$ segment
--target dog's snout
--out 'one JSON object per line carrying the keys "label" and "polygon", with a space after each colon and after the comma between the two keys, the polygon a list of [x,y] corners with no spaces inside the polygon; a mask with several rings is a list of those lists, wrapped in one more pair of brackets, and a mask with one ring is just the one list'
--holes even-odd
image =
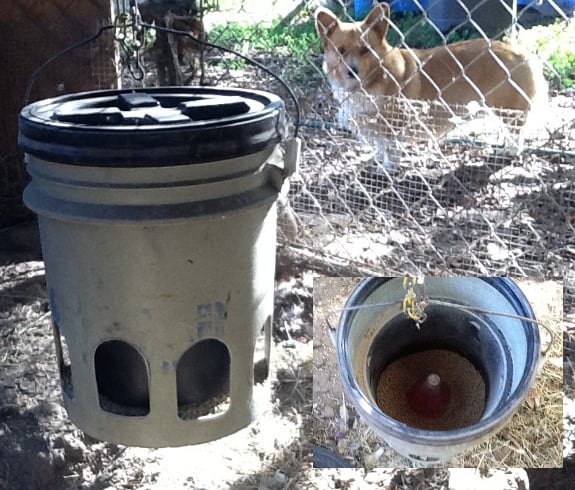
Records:
{"label": "dog's snout", "polygon": [[359,75],[359,70],[357,66],[358,65],[352,64],[350,65],[348,65],[348,67],[347,74],[348,78],[357,78]]}

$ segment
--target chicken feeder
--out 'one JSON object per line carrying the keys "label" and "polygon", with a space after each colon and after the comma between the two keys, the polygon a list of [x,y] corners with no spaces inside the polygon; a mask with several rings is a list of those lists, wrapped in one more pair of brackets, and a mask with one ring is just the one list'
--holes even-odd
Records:
{"label": "chicken feeder", "polygon": [[[21,110],[19,140],[32,179],[23,194],[26,205],[37,213],[64,401],[71,420],[91,436],[111,442],[146,447],[177,446],[207,442],[230,434],[248,425],[255,417],[254,381],[267,376],[273,303],[276,235],[276,200],[286,177],[294,171],[299,151],[297,141],[288,138],[284,102],[272,94],[251,90],[192,87],[161,88],[97,91],[67,95],[34,103]],[[264,347],[256,349],[256,338],[264,337]]]}
{"label": "chicken feeder", "polygon": [[350,295],[340,319],[335,339],[339,370],[344,389],[360,415],[376,433],[400,454],[419,464],[430,465],[446,463],[456,455],[481,443],[503,427],[524,399],[534,381],[540,350],[539,331],[530,305],[514,282],[506,278],[425,278],[425,294],[429,299],[424,313],[428,316],[419,326],[402,309],[406,293],[401,278],[368,278],[361,281]]}

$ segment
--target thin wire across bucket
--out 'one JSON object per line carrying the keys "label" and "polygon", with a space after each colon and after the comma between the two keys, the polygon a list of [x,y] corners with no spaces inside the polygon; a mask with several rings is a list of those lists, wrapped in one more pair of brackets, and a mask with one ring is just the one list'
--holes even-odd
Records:
{"label": "thin wire across bucket", "polygon": [[[495,315],[515,319],[532,323],[545,329],[549,335],[550,339],[546,348],[542,350],[541,355],[546,358],[555,341],[556,335],[547,323],[528,317],[480,308],[467,305],[463,305],[453,302],[437,300],[426,298],[420,299],[420,307],[424,312],[425,306],[432,305],[444,306],[461,310],[489,315]],[[408,301],[409,291],[403,301],[383,302],[344,307],[330,312],[329,316],[335,316],[347,311],[354,311],[369,308],[379,308],[383,309],[393,307],[402,306],[407,316],[411,316],[405,310],[406,301]],[[327,321],[331,339],[335,346],[335,337],[336,327],[333,326],[328,316]],[[414,320],[418,326],[422,324],[426,318],[422,318],[420,321]]]}

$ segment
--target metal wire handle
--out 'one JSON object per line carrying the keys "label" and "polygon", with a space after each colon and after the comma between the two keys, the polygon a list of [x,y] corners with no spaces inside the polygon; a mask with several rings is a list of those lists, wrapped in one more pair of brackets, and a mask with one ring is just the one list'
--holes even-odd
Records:
{"label": "metal wire handle", "polygon": [[[28,104],[30,96],[37,78],[44,69],[56,60],[72,51],[97,40],[105,31],[112,29],[117,29],[119,25],[123,29],[131,27],[134,35],[141,36],[141,28],[151,29],[168,33],[187,37],[199,44],[229,53],[240,58],[263,71],[277,80],[287,91],[294,104],[295,115],[294,132],[294,138],[298,138],[300,125],[300,106],[296,96],[291,88],[281,77],[261,63],[235,50],[198,38],[187,32],[177,30],[165,27],[148,24],[138,21],[139,15],[133,13],[132,18],[132,24],[121,23],[117,20],[112,24],[101,27],[96,34],[88,38],[70,46],[52,56],[32,73],[26,89],[24,100],[24,105]],[[143,79],[143,68],[141,65],[140,52],[141,46],[137,45],[133,47],[136,57],[136,70],[141,74],[141,78],[135,78],[139,80]],[[129,66],[130,74],[134,74]],[[137,7],[132,12],[138,12]]]}
{"label": "metal wire handle", "polygon": [[[496,315],[528,322],[533,323],[545,329],[549,335],[550,339],[546,349],[540,352],[546,358],[554,343],[556,335],[550,327],[544,323],[535,319],[519,315],[512,314],[494,311],[472,306],[463,305],[446,301],[435,300],[425,297],[425,302],[420,304],[428,305],[431,304],[450,307],[484,314]],[[407,294],[405,300],[391,302],[367,304],[346,307],[332,311],[330,315],[340,314],[346,311],[354,311],[366,308],[384,308],[397,306],[403,309],[404,313],[415,321],[419,330],[420,325],[405,309]],[[335,335],[336,327],[333,326],[328,316],[326,322],[330,331],[330,335],[335,344]],[[426,318],[425,312],[423,310],[424,319],[419,323],[423,323]],[[418,302],[415,297],[412,302]]]}
{"label": "metal wire handle", "polygon": [[218,49],[224,52],[227,52],[242,59],[265,72],[281,83],[288,93],[294,104],[296,113],[294,133],[294,137],[298,137],[300,124],[300,106],[296,96],[290,86],[271,70],[261,63],[235,50],[198,38],[187,32],[175,30],[170,28],[143,23],[141,27],[154,29],[158,31],[162,31],[167,33],[179,35],[187,37],[198,43],[208,47]]}
{"label": "metal wire handle", "polygon": [[92,42],[99,38],[105,31],[116,28],[114,24],[101,27],[96,34],[90,37],[68,47],[54,55],[37,68],[32,74],[26,88],[24,99],[24,106],[29,103],[30,96],[37,78],[44,69],[56,60],[72,51]]}
{"label": "metal wire handle", "polygon": [[556,336],[549,326],[542,322],[528,317],[489,310],[477,307],[467,306],[439,300],[429,300],[429,303],[443,306],[454,307],[468,311],[472,311],[484,314],[496,315],[533,323],[545,329],[551,338],[547,347],[542,353],[546,357],[554,341]]}

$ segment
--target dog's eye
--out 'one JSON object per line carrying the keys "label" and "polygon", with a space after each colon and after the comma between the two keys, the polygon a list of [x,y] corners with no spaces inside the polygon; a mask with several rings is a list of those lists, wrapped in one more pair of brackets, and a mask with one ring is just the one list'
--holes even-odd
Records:
{"label": "dog's eye", "polygon": [[343,47],[339,47],[338,49],[337,47],[338,52],[342,55],[344,55],[346,51],[347,50]]}
{"label": "dog's eye", "polygon": [[361,46],[360,49],[360,55],[362,55],[362,56],[370,52],[369,48],[366,46]]}

